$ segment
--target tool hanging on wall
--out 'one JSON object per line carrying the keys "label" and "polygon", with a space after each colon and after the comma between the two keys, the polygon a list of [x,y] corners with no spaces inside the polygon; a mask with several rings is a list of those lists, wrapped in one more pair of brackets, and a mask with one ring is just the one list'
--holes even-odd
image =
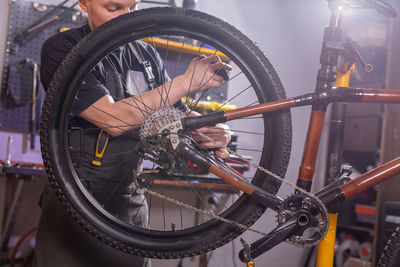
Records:
{"label": "tool hanging on wall", "polygon": [[33,63],[33,69],[32,94],[31,115],[30,144],[31,149],[34,150],[35,148],[35,144],[36,124],[36,113],[37,101],[38,97],[37,97],[39,89],[38,78],[39,77],[38,70],[38,64],[34,62]]}
{"label": "tool hanging on wall", "polygon": [[[77,11],[77,9],[70,10],[68,7],[75,3],[78,0],[70,0],[55,13],[45,16],[55,8],[55,5],[48,4],[50,1],[39,1],[46,4],[34,4],[37,0],[26,1],[20,0],[10,1],[10,9],[8,22],[4,60],[4,66],[2,74],[1,90],[0,95],[0,129],[3,130],[25,133],[25,143],[24,149],[29,149],[29,138],[32,127],[31,123],[32,117],[32,96],[31,92],[32,84],[32,74],[33,68],[32,64],[14,64],[22,59],[29,58],[39,64],[40,58],[40,53],[43,43],[51,36],[57,33],[61,27],[73,28],[83,26],[77,22],[82,19],[78,13],[74,21],[72,17]],[[14,43],[14,38],[23,31],[33,25],[39,24],[51,18],[53,16],[58,15],[65,9],[65,13],[60,19],[49,24],[42,30],[38,32],[28,41],[23,45],[18,45]],[[44,98],[44,91],[39,80],[36,81],[40,87],[40,93],[36,103],[36,135],[39,129],[40,106]],[[51,2],[58,4],[65,0],[57,0]],[[40,72],[40,64],[37,71]]]}
{"label": "tool hanging on wall", "polygon": [[[38,64],[33,60],[29,58],[25,58],[18,60],[8,66],[8,84],[6,89],[5,94],[8,100],[8,105],[15,106],[20,106],[30,104],[38,99],[40,91],[39,88],[39,79]],[[26,91],[26,88],[32,88],[32,95]],[[13,83],[9,83],[12,81],[14,81]]]}
{"label": "tool hanging on wall", "polygon": [[70,13],[66,12],[74,9],[78,2],[75,3],[69,7],[64,7],[64,4],[70,0],[65,0],[56,6],[42,17],[29,26],[24,30],[15,36],[14,40],[14,44],[21,45],[26,43],[35,36],[37,35],[49,25],[56,21],[60,20],[64,16]]}
{"label": "tool hanging on wall", "polygon": [[34,9],[40,12],[44,12],[47,11],[48,7],[46,4],[35,2],[33,2],[32,7],[33,5]]}
{"label": "tool hanging on wall", "polygon": [[[7,99],[10,100],[8,105],[13,106],[31,105],[30,127],[31,149],[35,149],[35,136],[37,129],[37,124],[36,115],[38,107],[38,101],[40,98],[39,73],[39,69],[38,64],[33,60],[29,58],[25,58],[15,62],[9,66],[8,71],[8,79],[11,79],[15,81],[19,81],[19,83],[8,84],[6,92]],[[31,88],[31,94],[26,92],[26,88]]]}

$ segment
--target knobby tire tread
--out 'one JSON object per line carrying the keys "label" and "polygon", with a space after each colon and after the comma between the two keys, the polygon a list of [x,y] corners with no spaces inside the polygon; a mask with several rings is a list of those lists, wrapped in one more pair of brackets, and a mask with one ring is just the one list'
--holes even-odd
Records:
{"label": "knobby tire tread", "polygon": [[380,258],[378,262],[378,267],[398,267],[400,264],[400,226],[397,226],[395,230],[391,235],[389,239],[385,245],[384,249],[380,256]]}

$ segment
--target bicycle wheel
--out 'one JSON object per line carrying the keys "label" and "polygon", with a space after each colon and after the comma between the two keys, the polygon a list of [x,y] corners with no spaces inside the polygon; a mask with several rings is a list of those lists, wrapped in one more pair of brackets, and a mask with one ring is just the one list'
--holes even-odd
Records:
{"label": "bicycle wheel", "polygon": [[[148,154],[138,154],[134,145],[125,147],[127,155],[141,155],[145,160],[144,167],[147,173],[142,176],[145,181],[141,186],[166,197],[159,198],[145,192],[141,204],[147,208],[147,223],[135,222],[137,213],[128,219],[120,216],[118,211],[127,209],[130,203],[128,199],[116,209],[107,203],[110,198],[118,198],[118,194],[131,194],[113,187],[109,195],[100,197],[93,193],[90,183],[75,158],[76,146],[71,140],[71,133],[75,131],[73,109],[79,98],[79,91],[87,78],[100,63],[109,62],[112,53],[132,44],[144,44],[146,40],[166,65],[171,78],[182,73],[192,58],[197,57],[201,54],[216,54],[233,67],[221,88],[212,88],[205,92],[188,95],[184,100],[190,109],[206,109],[205,105],[215,105],[214,110],[242,107],[263,102],[286,98],[283,87],[271,64],[254,43],[233,27],[218,19],[200,12],[175,8],[156,8],[137,11],[114,19],[92,32],[79,42],[63,62],[54,76],[44,103],[41,127],[41,138],[43,159],[54,191],[73,218],[84,228],[102,241],[119,250],[147,257],[170,258],[190,256],[212,250],[230,241],[245,230],[234,224],[227,223],[199,211],[204,210],[233,222],[250,226],[261,216],[265,209],[262,205],[251,199],[217,177],[204,173],[191,163],[163,152],[173,164],[161,173],[150,172],[154,168],[160,169],[160,164],[154,163]],[[291,147],[291,120],[289,111],[280,111],[228,123],[237,140],[232,146],[240,153],[255,162],[281,176],[285,175]],[[241,172],[246,179],[275,194],[281,184],[261,171],[251,169],[243,159],[231,156],[228,160],[217,163],[222,167]],[[116,168],[135,168],[137,159],[121,154],[120,164]],[[126,189],[135,182],[133,175],[125,178],[110,177],[113,186],[124,184]],[[97,127],[79,128],[79,134],[88,135]],[[173,105],[165,98],[159,106]],[[182,202],[198,209],[187,208]],[[188,135],[186,142],[194,143]],[[128,88],[128,81],[121,85]],[[143,114],[152,111],[142,109]],[[162,110],[162,114],[170,111]],[[175,199],[172,203],[167,199]],[[167,80],[167,76],[160,79]]]}
{"label": "bicycle wheel", "polygon": [[400,262],[400,227],[396,227],[396,228],[387,242],[378,262],[378,266],[381,267],[392,267],[399,266]]}

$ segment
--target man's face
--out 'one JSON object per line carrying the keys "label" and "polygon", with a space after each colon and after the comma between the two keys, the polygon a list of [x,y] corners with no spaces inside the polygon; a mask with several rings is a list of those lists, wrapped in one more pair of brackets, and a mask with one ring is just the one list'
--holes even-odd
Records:
{"label": "man's face", "polygon": [[137,9],[138,0],[79,0],[80,7],[83,11],[88,13],[88,22],[91,29],[93,30],[108,21],[119,16],[133,11]]}

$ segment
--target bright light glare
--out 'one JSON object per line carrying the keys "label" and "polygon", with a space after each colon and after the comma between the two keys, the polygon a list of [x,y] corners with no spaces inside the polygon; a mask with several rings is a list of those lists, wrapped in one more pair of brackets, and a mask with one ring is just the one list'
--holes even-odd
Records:
{"label": "bright light glare", "polygon": [[338,5],[338,10],[341,11],[342,11],[344,7],[341,5],[339,7]]}

